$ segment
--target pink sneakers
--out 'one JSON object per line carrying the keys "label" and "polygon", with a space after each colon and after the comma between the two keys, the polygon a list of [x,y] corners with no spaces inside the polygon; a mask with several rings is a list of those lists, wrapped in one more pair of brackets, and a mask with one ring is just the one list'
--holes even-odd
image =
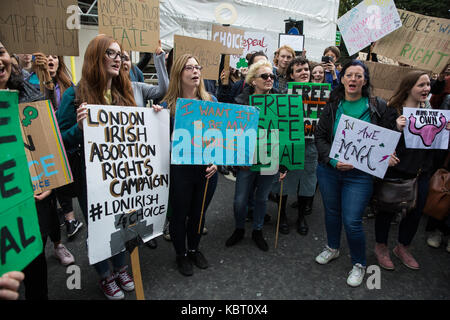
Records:
{"label": "pink sneakers", "polygon": [[379,265],[383,268],[387,270],[393,270],[396,268],[395,267],[390,257],[389,250],[386,244],[376,243],[374,251]]}
{"label": "pink sneakers", "polygon": [[71,264],[75,262],[74,256],[70,253],[70,252],[64,245],[60,243],[55,249],[55,255],[62,265],[66,266]]}
{"label": "pink sneakers", "polygon": [[397,258],[399,258],[403,264],[407,267],[411,269],[416,270],[420,269],[420,267],[418,263],[411,254],[405,246],[401,244],[397,244],[397,245],[393,250],[393,252]]}

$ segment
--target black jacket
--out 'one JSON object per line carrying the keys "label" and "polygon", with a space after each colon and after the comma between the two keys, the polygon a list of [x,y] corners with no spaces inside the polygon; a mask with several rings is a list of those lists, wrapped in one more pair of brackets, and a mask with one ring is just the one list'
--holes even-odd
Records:
{"label": "black jacket", "polygon": [[[315,131],[315,142],[318,153],[318,159],[320,163],[328,164],[330,160],[329,155],[334,137],[333,136],[333,129],[336,118],[336,114],[339,104],[337,101],[331,102],[329,101],[326,105],[321,115]],[[383,99],[376,97],[371,97],[369,100],[369,104],[371,123],[380,126],[393,130],[395,129],[395,121],[397,117],[396,110],[393,108],[388,108],[386,103]]]}
{"label": "black jacket", "polygon": [[[249,105],[250,101],[249,100],[249,96],[254,94],[255,89],[251,86],[245,86],[241,94],[234,98],[234,100],[236,104],[245,105]],[[270,94],[278,94],[278,90],[272,88],[269,93]]]}

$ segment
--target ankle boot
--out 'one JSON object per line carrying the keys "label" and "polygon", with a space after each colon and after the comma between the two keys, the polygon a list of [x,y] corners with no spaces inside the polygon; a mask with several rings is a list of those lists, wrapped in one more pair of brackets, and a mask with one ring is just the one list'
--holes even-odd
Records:
{"label": "ankle boot", "polygon": [[[287,218],[286,213],[287,195],[285,195],[281,197],[281,207],[280,214],[279,231],[283,234],[288,234],[289,232],[289,227]],[[281,196],[277,195],[277,203],[279,207],[280,205],[280,197]]]}
{"label": "ankle boot", "polygon": [[310,196],[312,197],[304,197],[305,199],[305,216],[310,215],[312,212],[312,208],[313,204],[314,196]]}
{"label": "ankle boot", "polygon": [[299,234],[303,235],[307,235],[309,228],[306,221],[305,214],[305,210],[306,204],[305,197],[298,196],[298,204],[299,202],[298,211],[297,230]]}

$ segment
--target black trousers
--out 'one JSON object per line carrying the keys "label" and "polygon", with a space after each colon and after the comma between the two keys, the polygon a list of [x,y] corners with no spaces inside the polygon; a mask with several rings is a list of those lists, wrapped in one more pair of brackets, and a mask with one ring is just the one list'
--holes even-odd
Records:
{"label": "black trousers", "polygon": [[45,253],[46,239],[48,237],[43,238],[43,252],[39,255],[22,271],[25,276],[24,280],[25,294],[25,300],[48,300],[47,268]]}
{"label": "black trousers", "polygon": [[[201,234],[198,233],[203,198],[206,182],[206,166],[180,165],[171,165],[170,174],[170,182],[169,201],[171,206],[172,212],[170,219],[169,229],[172,241],[177,255],[182,255],[186,253],[186,239],[187,241],[187,250],[197,250],[200,242]],[[199,230],[202,230],[205,222],[206,211],[216,189],[218,176],[216,172],[209,180],[201,226]]]}

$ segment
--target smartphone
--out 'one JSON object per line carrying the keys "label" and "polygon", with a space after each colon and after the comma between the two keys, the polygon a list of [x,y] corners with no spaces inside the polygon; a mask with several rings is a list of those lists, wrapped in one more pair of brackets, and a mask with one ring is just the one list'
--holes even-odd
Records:
{"label": "smartphone", "polygon": [[332,57],[328,56],[322,56],[322,62],[327,63],[333,62],[332,61]]}

